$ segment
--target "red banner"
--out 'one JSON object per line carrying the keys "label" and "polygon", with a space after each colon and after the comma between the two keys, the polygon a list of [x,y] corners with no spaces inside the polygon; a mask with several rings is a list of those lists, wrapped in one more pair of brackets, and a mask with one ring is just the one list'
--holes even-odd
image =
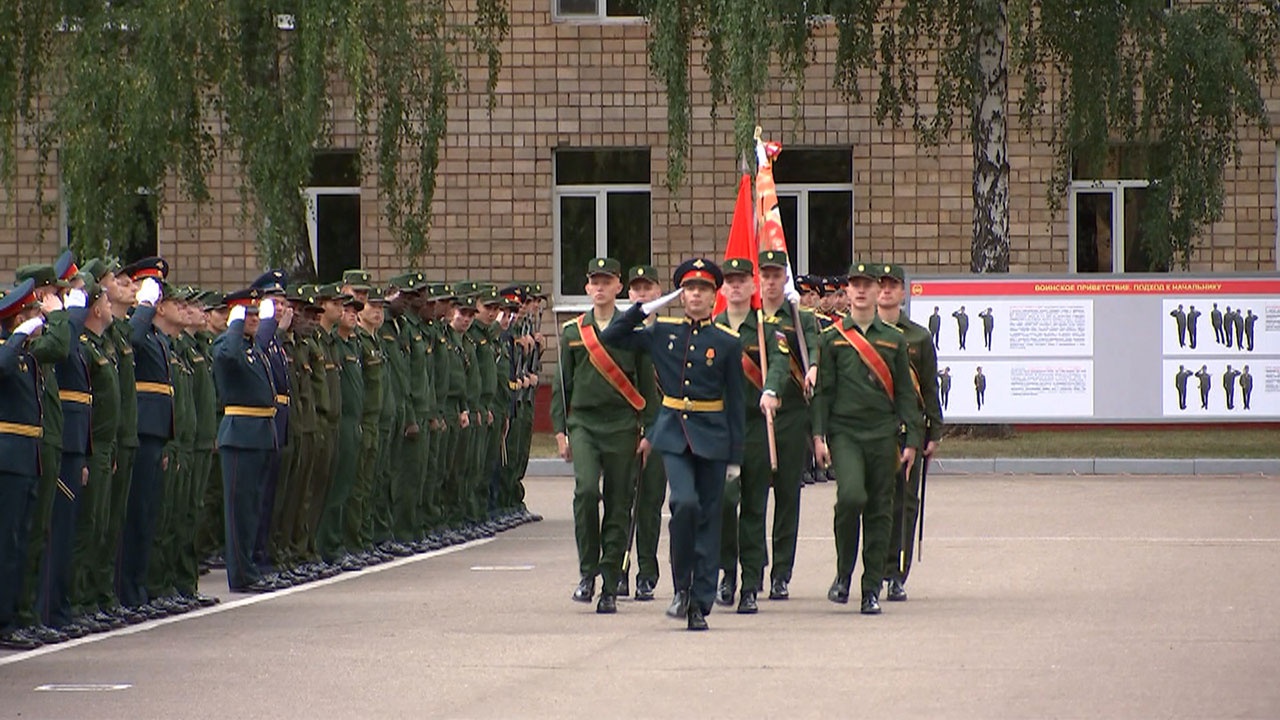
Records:
{"label": "red banner", "polygon": [[1280,278],[1198,278],[1138,279],[1129,280],[1121,279],[976,279],[972,280],[950,279],[911,281],[910,293],[914,297],[1011,296],[1170,294],[1192,295],[1203,294],[1260,294],[1280,294]]}

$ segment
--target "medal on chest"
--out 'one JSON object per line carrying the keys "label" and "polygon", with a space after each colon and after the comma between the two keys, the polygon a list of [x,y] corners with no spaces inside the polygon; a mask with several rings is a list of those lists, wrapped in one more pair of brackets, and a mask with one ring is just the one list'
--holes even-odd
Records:
{"label": "medal on chest", "polygon": [[705,355],[706,364],[709,368],[714,364],[715,354],[714,348],[707,348]]}

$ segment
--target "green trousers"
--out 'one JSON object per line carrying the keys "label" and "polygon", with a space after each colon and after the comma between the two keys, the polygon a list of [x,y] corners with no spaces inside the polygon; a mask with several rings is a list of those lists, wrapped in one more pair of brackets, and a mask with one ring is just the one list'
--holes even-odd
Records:
{"label": "green trousers", "polygon": [[354,551],[367,549],[372,545],[371,538],[366,532],[372,527],[369,521],[370,504],[378,468],[379,433],[377,426],[362,426],[358,456],[358,464],[355,470],[355,480],[343,512],[343,542],[346,547]]}
{"label": "green trousers", "polygon": [[310,439],[312,455],[304,504],[305,509],[295,530],[294,546],[305,561],[319,561],[321,557],[317,543],[319,527],[325,504],[333,479],[333,462],[337,440],[337,425],[321,421]]}
{"label": "green trousers", "polygon": [[636,558],[637,578],[648,578],[656,584],[660,576],[657,552],[660,537],[662,508],[666,497],[667,481],[661,453],[653,449],[649,455],[642,472],[639,494],[635,501],[636,523]]}
{"label": "green trousers", "polygon": [[861,583],[861,593],[878,592],[884,579],[884,560],[888,552],[894,477],[897,465],[898,445],[895,437],[859,441],[850,434],[838,431],[829,434],[828,439],[837,485],[837,496],[834,514],[834,533],[837,556],[837,577],[851,578],[857,556],[860,531],[862,538],[863,573]]}
{"label": "green trousers", "polygon": [[106,550],[110,556],[109,580],[105,587],[106,595],[100,595],[97,601],[99,607],[106,609],[121,605],[117,595],[116,576],[121,560],[120,555],[135,455],[138,448],[117,446],[114,473],[112,478],[109,505],[109,513],[106,529]]}
{"label": "green trousers", "polygon": [[80,491],[75,543],[72,561],[73,578],[70,599],[74,615],[93,614],[104,608],[98,604],[104,598],[109,599],[113,593],[111,587],[114,576],[114,547],[108,541],[107,533],[111,506],[114,453],[114,439],[106,442],[94,441],[94,455],[88,458],[89,482]]}
{"label": "green trousers", "polygon": [[358,419],[342,419],[339,426],[337,449],[334,459],[334,476],[330,491],[326,499],[320,524],[317,546],[325,560],[333,560],[355,548],[345,545],[345,533],[349,500],[356,482],[356,470],[359,463],[362,431]]}
{"label": "green trousers", "polygon": [[369,518],[369,536],[375,545],[394,540],[393,525],[393,489],[399,466],[399,456],[403,442],[403,416],[397,412],[389,423],[385,422],[379,427],[379,440],[376,471]]}
{"label": "green trousers", "polygon": [[61,448],[43,441],[40,449],[41,475],[37,485],[36,497],[27,538],[27,553],[25,561],[25,578],[15,617],[19,627],[39,624],[38,600],[41,583],[41,567],[48,541],[53,510],[54,496],[61,466]]}
{"label": "green trousers", "polygon": [[442,477],[439,465],[439,459],[446,440],[446,430],[442,427],[438,429],[431,429],[429,422],[423,422],[421,438],[423,445],[421,452],[424,459],[422,467],[422,488],[417,518],[418,534],[424,538],[436,531],[442,521],[443,514],[439,503],[441,490]]}
{"label": "green trousers", "polygon": [[270,510],[270,518],[262,518],[260,522],[268,522],[267,551],[268,557],[274,565],[284,568],[293,565],[293,558],[288,556],[285,540],[287,533],[281,531],[296,514],[298,499],[297,466],[300,452],[299,433],[292,426],[289,430],[286,445],[280,449],[279,472]]}
{"label": "green trousers", "polygon": [[[280,565],[295,566],[301,563],[306,553],[306,537],[303,529],[308,516],[312,485],[312,477],[316,464],[316,433],[312,431],[302,431],[295,425],[290,431],[287,473],[289,479],[277,490],[284,490],[276,495],[277,517],[281,521],[272,527],[272,538],[273,556],[280,558]],[[282,478],[286,473],[286,469],[282,469]]]}
{"label": "green trousers", "polygon": [[621,564],[628,540],[627,534],[635,488],[635,480],[632,471],[636,461],[635,450],[638,433],[634,428],[608,433],[595,430],[587,422],[570,429],[569,440],[572,453],[575,482],[573,501],[574,523],[581,577],[601,576],[603,583],[603,592],[612,593],[616,588],[621,572]]}
{"label": "green trousers", "polygon": [[181,527],[190,513],[192,504],[190,497],[192,468],[191,451],[171,442],[165,449],[164,457],[168,459],[168,466],[163,472],[157,499],[158,512],[155,536],[147,569],[147,598],[167,597],[177,594],[182,560],[182,537],[186,534]]}
{"label": "green trousers", "polygon": [[177,535],[178,539],[177,590],[186,597],[193,597],[198,591],[199,579],[199,556],[196,543],[197,519],[202,516],[206,484],[212,461],[214,450],[206,448],[194,450],[190,455],[185,508],[178,518]]}
{"label": "green trousers", "polygon": [[720,561],[721,569],[731,581],[737,577],[737,568],[741,564],[741,588],[759,590],[767,561],[765,531],[765,520],[771,475],[765,422],[763,417],[750,412],[747,423],[741,476],[733,482],[726,483],[722,507]]}
{"label": "green trousers", "polygon": [[223,493],[220,460],[220,454],[215,450],[211,458],[209,471],[204,485],[205,490],[201,505],[201,511],[198,525],[196,545],[198,558],[206,558],[223,555],[225,551]]}
{"label": "green trousers", "polygon": [[811,455],[811,432],[807,408],[782,411],[776,416],[775,424],[778,458],[778,470],[773,474],[772,483],[774,508],[772,530],[772,557],[771,580],[791,581],[795,558],[800,512],[802,476]]}
{"label": "green trousers", "polygon": [[905,468],[900,469],[895,480],[889,550],[885,565],[885,577],[905,583],[910,572],[915,548],[915,533],[918,519],[921,476],[924,465],[924,457],[922,452],[915,458],[908,475]]}

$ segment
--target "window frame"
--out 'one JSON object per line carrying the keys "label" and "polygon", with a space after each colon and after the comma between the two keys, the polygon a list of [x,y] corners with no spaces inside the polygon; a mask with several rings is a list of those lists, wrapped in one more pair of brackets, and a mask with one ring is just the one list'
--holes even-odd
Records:
{"label": "window frame", "polygon": [[613,16],[607,15],[607,0],[595,0],[598,9],[595,14],[577,13],[561,13],[559,9],[560,0],[551,0],[551,15],[553,23],[601,25],[605,24],[636,25],[647,23],[647,19],[643,15],[629,16]]}
{"label": "window frame", "polygon": [[850,256],[856,258],[857,236],[856,213],[856,194],[852,178],[848,183],[799,183],[777,184],[776,189],[777,197],[797,197],[796,247],[797,251],[793,263],[793,272],[798,276],[810,274],[809,264],[810,254],[808,228],[810,211],[809,196],[810,192],[849,192],[851,201],[850,226],[851,231],[850,244]]}
{"label": "window frame", "polygon": [[[1111,215],[1112,219],[1111,274],[1124,274],[1128,272],[1125,268],[1126,248],[1126,230],[1124,226],[1125,190],[1150,187],[1152,183],[1148,180],[1128,179],[1124,180],[1071,180],[1068,189],[1068,273],[1073,274],[1083,274],[1078,268],[1078,239],[1076,222],[1077,204],[1077,196],[1081,193],[1096,193],[1105,192],[1111,195]],[[1086,273],[1100,275],[1109,273]]]}
{"label": "window frame", "polygon": [[[609,257],[608,216],[608,194],[613,193],[647,193],[650,199],[650,239],[649,262],[652,263],[652,186],[632,183],[621,184],[554,185],[552,194],[553,246],[553,299],[557,311],[583,312],[591,307],[590,299],[582,289],[575,294],[566,294],[560,285],[562,276],[561,199],[567,197],[591,197],[595,199],[595,219],[596,237],[595,257]],[[583,286],[586,283],[584,267]]]}
{"label": "window frame", "polygon": [[308,186],[301,191],[302,198],[304,203],[306,229],[311,253],[312,271],[318,278],[318,197],[323,196],[350,196],[361,197],[362,189],[358,186]]}

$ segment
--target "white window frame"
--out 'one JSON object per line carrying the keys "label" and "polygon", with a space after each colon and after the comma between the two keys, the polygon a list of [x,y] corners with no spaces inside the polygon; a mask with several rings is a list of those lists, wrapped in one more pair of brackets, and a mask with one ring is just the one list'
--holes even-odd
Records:
{"label": "white window frame", "polygon": [[[607,229],[607,198],[610,193],[648,193],[652,209],[652,186],[643,184],[608,184],[604,185],[575,185],[555,186],[553,193],[553,234],[554,238],[553,259],[553,298],[557,312],[584,312],[592,307],[589,297],[582,291],[567,295],[559,285],[562,276],[561,199],[565,197],[594,197],[596,201],[596,257],[609,257]],[[585,268],[583,268],[583,286],[586,282]],[[650,262],[652,261],[652,233],[651,235]]]}
{"label": "white window frame", "polygon": [[607,0],[594,0],[597,4],[597,10],[595,14],[579,13],[560,13],[559,8],[560,0],[550,0],[552,18],[554,22],[572,24],[625,24],[636,25],[648,22],[643,15],[633,16],[610,16],[606,14]]}
{"label": "white window frame", "polygon": [[306,208],[306,226],[311,253],[312,269],[318,276],[318,197],[323,196],[361,196],[361,188],[357,186],[342,187],[328,186],[313,186],[303,189],[302,194]]}
{"label": "white window frame", "polygon": [[[69,214],[66,189],[65,185],[61,177],[59,177],[59,193],[58,200],[59,210],[58,214],[59,222],[59,234],[61,247],[68,248],[70,239]],[[161,218],[157,214],[155,218],[156,230],[156,256],[163,256],[162,247],[159,230]],[[148,196],[153,194],[152,188],[138,187],[135,191],[135,195]],[[108,248],[109,253],[118,254],[115,250]]]}
{"label": "white window frame", "polygon": [[1069,185],[1068,212],[1069,250],[1068,257],[1068,271],[1073,274],[1080,272],[1077,266],[1077,229],[1076,224],[1077,196],[1081,193],[1109,193],[1111,197],[1112,237],[1112,275],[1126,272],[1124,265],[1126,254],[1126,243],[1124,223],[1125,197],[1124,191],[1128,189],[1149,187],[1151,183],[1147,180],[1097,180],[1079,181],[1073,180]]}
{"label": "white window frame", "polygon": [[[797,197],[796,254],[793,270],[797,276],[809,274],[809,264],[810,250],[808,245],[809,203],[809,194],[813,192],[849,192],[852,200],[856,201],[854,185],[852,181],[845,183],[780,184],[776,186],[777,197]],[[850,226],[851,230],[851,257],[856,257],[856,206],[851,202]]]}
{"label": "white window frame", "polygon": [[1275,152],[1275,203],[1273,217],[1275,218],[1276,232],[1274,257],[1276,270],[1280,270],[1280,141],[1277,141]]}

